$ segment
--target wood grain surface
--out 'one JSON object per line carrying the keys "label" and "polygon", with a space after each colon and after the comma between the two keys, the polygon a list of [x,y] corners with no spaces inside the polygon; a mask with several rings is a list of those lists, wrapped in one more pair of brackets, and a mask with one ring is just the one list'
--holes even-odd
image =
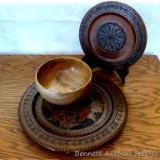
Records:
{"label": "wood grain surface", "polygon": [[[130,67],[130,72],[126,79],[126,84],[122,84],[116,72],[107,72],[104,70],[98,68],[93,70],[95,72],[99,72],[99,74],[103,74],[117,85],[125,95],[128,105],[128,118],[126,124],[121,132],[110,142],[92,151],[83,153],[79,152],[72,154],[53,152],[45,149],[34,142],[33,142],[23,130],[19,122],[18,115],[18,107],[21,97],[26,89],[33,83],[36,70],[41,64],[48,60],[53,58],[54,56],[49,55],[37,56],[27,55],[29,56],[14,55],[16,56],[7,55],[9,56],[0,56],[0,105],[1,103],[0,112],[0,159],[60,159],[64,160],[73,159],[121,159],[160,159],[160,64],[156,56],[143,56],[137,63]],[[74,57],[83,58],[80,56],[76,56]]]}

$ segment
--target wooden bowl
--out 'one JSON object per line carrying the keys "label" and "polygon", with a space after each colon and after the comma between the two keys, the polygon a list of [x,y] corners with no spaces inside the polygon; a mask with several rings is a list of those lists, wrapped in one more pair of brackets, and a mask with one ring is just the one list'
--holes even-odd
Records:
{"label": "wooden bowl", "polygon": [[74,103],[80,100],[87,95],[91,87],[92,79],[92,72],[90,68],[86,63],[79,59],[71,57],[57,57],[42,64],[38,69],[35,76],[35,82],[37,89],[44,99],[54,104],[61,105],[69,105]]}

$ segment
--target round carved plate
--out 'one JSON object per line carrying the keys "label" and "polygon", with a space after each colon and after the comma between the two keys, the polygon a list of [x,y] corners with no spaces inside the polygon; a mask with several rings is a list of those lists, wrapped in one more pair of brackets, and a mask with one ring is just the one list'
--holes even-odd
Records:
{"label": "round carved plate", "polygon": [[100,146],[109,141],[118,134],[124,125],[127,117],[127,105],[126,100],[123,94],[117,86],[112,82],[100,74],[94,73],[93,76],[93,83],[92,88],[88,96],[82,101],[76,104],[68,106],[60,106],[52,104],[43,99],[36,89],[35,84],[32,84],[26,91],[22,97],[19,106],[19,111],[18,113],[20,122],[23,128],[32,140],[44,147],[53,151],[68,152],[81,151],[85,151],[93,149]]}
{"label": "round carved plate", "polygon": [[140,15],[131,7],[126,4],[118,2],[112,1],[107,1],[109,2],[104,2],[97,5],[92,8],[87,12],[82,20],[80,27],[79,34],[80,42],[83,50],[86,55],[90,55],[92,58],[96,58],[100,63],[102,63],[109,68],[113,70],[122,70],[124,65],[130,66],[136,62],[140,58],[144,51],[146,46],[147,40],[147,33],[145,25]]}

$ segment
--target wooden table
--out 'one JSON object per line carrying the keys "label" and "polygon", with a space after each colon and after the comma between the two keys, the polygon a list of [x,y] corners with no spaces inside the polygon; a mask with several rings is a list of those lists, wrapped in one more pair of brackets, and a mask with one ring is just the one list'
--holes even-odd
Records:
{"label": "wooden table", "polygon": [[[106,78],[112,80],[121,90],[125,95],[128,105],[128,119],[123,129],[111,142],[91,151],[92,155],[88,156],[83,156],[88,153],[82,153],[78,155],[73,154],[71,155],[64,153],[60,153],[48,151],[31,140],[21,127],[19,121],[17,112],[20,99],[24,92],[28,87],[28,86],[34,82],[34,74],[39,65],[55,56],[46,55],[40,56],[35,56],[27,55],[29,56],[16,55],[14,56],[0,56],[0,105],[1,103],[0,112],[0,159],[76,159],[132,159],[136,158],[145,159],[160,159],[160,63],[156,56],[144,56],[135,64],[130,68],[130,72],[126,79],[126,84],[122,84],[116,72],[108,73],[106,71],[102,71],[103,74],[106,74]],[[76,56],[80,58],[82,56]]]}

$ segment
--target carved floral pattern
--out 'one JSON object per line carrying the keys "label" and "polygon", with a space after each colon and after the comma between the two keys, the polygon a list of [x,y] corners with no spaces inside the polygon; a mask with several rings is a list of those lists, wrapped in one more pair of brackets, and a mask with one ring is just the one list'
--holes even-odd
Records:
{"label": "carved floral pattern", "polygon": [[[100,113],[101,115],[104,106],[103,102],[102,97],[96,95],[97,94],[96,91],[92,90],[92,93],[89,98],[89,102],[88,100],[87,103],[73,104],[75,105],[63,107],[61,105],[61,108],[58,106],[50,103],[46,101],[44,102],[44,106],[48,108],[51,114],[50,118],[47,120],[52,121],[58,121],[60,125],[59,127],[63,128],[72,129],[72,127],[77,126],[82,122],[86,120],[86,119],[90,119],[93,123],[96,122],[97,118],[95,114],[98,113]],[[94,99],[93,97],[94,96]],[[95,97],[96,96],[96,99]]]}
{"label": "carved floral pattern", "polygon": [[97,39],[100,46],[100,47],[106,51],[111,52],[115,52],[120,50],[121,49],[122,49],[126,42],[126,34],[121,26],[120,26],[116,23],[106,23],[102,25],[99,29],[97,33]]}

